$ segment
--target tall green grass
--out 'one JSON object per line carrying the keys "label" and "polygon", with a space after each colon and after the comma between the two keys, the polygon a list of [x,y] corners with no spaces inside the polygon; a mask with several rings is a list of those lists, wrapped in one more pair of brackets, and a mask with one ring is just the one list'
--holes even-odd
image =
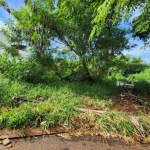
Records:
{"label": "tall green grass", "polygon": [[[79,120],[75,120],[78,122],[73,122],[73,118],[78,117],[82,112],[78,111],[76,108],[80,107],[85,108],[89,108],[94,107],[100,110],[105,110],[108,112],[101,116],[91,115],[95,117],[91,118],[89,116],[85,117],[92,121],[91,125],[101,130],[109,133],[111,132],[131,137],[135,134],[139,134],[137,130],[130,121],[124,112],[118,112],[113,110],[113,104],[111,100],[111,96],[118,94],[118,90],[115,85],[116,80],[106,79],[102,81],[93,84],[84,82],[69,82],[65,81],[63,82],[56,80],[50,80],[45,83],[34,84],[18,81],[12,81],[6,78],[0,74],[0,129],[23,129],[27,127],[38,127],[43,128],[40,124],[41,122],[46,121],[44,128],[54,127],[54,126],[61,125],[69,128],[72,125],[78,123]],[[137,113],[137,118],[143,126],[148,136],[150,133],[150,124],[147,120],[148,115],[142,114],[138,115]],[[24,101],[17,102],[12,96],[18,96],[25,97],[28,101],[24,102]]]}
{"label": "tall green grass", "polygon": [[[107,82],[91,84],[92,83],[78,82],[62,82],[57,80],[55,81],[50,80],[46,83],[33,84],[19,81],[12,81],[6,78],[2,75],[0,75],[0,107],[1,105],[0,114],[0,128],[10,128],[8,129],[17,128],[24,128],[27,126],[40,126],[40,122],[45,121],[47,122],[46,125],[48,127],[54,126],[60,124],[62,124],[67,121],[69,116],[73,115],[79,112],[75,108],[80,106],[85,107],[88,105],[97,105],[101,109],[106,109],[107,105],[105,101],[108,100],[113,93],[113,90],[109,87]],[[22,101],[18,101],[13,98],[15,96],[23,97],[28,100],[26,102]],[[116,91],[114,88],[114,94]]]}

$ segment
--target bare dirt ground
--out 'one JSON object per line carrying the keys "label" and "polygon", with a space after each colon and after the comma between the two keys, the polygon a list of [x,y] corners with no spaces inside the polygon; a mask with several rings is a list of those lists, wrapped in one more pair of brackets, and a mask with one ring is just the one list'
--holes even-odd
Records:
{"label": "bare dirt ground", "polygon": [[[9,149],[12,150],[150,150],[150,146],[149,144],[145,144],[139,145],[128,143],[123,140],[117,139],[112,139],[108,140],[108,144],[102,141],[100,137],[98,136],[88,136],[88,135],[80,137],[76,137],[71,140],[69,140],[63,139],[55,135],[51,135],[49,136],[41,136],[29,138],[25,138],[11,139],[11,140],[13,147]],[[0,150],[7,150],[7,147],[0,145]]]}

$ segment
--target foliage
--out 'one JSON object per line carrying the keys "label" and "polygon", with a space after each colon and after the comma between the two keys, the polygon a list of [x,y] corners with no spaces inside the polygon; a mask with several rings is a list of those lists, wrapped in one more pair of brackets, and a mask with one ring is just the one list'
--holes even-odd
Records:
{"label": "foliage", "polygon": [[149,77],[150,73],[150,68],[149,67],[143,71],[139,74],[131,75],[134,76],[136,82],[141,81],[150,81],[150,75]]}
{"label": "foliage", "polygon": [[20,62],[19,62],[9,70],[9,72],[8,77],[13,80],[15,79],[16,80],[20,80],[28,82],[33,82],[31,83],[42,81],[42,75],[40,71],[39,66],[36,62],[32,62],[32,64],[30,61],[24,60]]}
{"label": "foliage", "polygon": [[2,73],[4,73],[9,72],[7,71],[11,68],[12,64],[7,53],[3,53],[3,56],[1,53],[0,58],[0,72]]}
{"label": "foliage", "polygon": [[0,67],[1,65],[0,69],[1,73],[2,73],[7,77],[13,80],[23,80],[29,82],[39,82],[37,81],[41,80],[40,73],[38,72],[39,70],[39,64],[38,66],[37,62],[33,62],[33,60],[31,63],[31,60],[24,59],[22,60],[17,58],[19,57],[11,57],[8,53],[4,52],[4,53],[0,55],[1,59],[0,60]]}
{"label": "foliage", "polygon": [[135,86],[132,92],[136,95],[149,97],[150,85],[150,68],[149,64],[146,63],[141,60],[141,58],[132,58],[132,60],[129,56],[127,57],[119,58],[119,57],[115,59],[113,63],[114,63],[114,67],[112,67],[110,68],[108,76],[105,78],[112,79],[115,81],[122,81],[129,82],[133,81],[135,85]]}
{"label": "foliage", "polygon": [[[84,77],[84,79],[92,82],[96,79],[102,79],[107,72],[111,64],[111,60],[118,55],[119,55],[124,48],[129,48],[128,40],[125,36],[127,32],[125,29],[119,28],[119,26],[112,26],[112,21],[110,20],[105,26],[102,30],[101,35],[95,36],[90,40],[88,38],[92,29],[92,25],[91,22],[93,18],[94,12],[94,7],[90,1],[84,2],[79,1],[73,2],[75,0],[54,2],[53,0],[48,0],[44,1],[27,1],[26,5],[18,10],[12,10],[11,12],[15,19],[16,19],[16,23],[12,22],[11,20],[6,23],[6,28],[2,30],[3,33],[11,44],[15,42],[17,44],[25,42],[30,46],[30,53],[34,55],[37,62],[41,64],[41,72],[43,72],[45,65],[54,71],[57,76],[62,80],[63,80],[65,72],[57,66],[61,65],[58,61],[63,60],[60,58],[56,60],[52,57],[54,53],[52,46],[54,42],[60,42],[65,44],[65,48],[60,50],[67,55],[70,53],[74,54],[77,58],[76,62],[77,62],[80,67],[80,70],[73,68],[70,74],[79,74],[79,79]],[[72,56],[69,56],[66,64],[64,60],[61,64],[70,65],[70,60],[73,60]],[[59,53],[59,49],[58,50],[56,46],[57,54]],[[60,68],[64,68],[62,65]],[[68,75],[66,73],[66,78]],[[76,72],[72,71],[77,70]]]}
{"label": "foliage", "polygon": [[146,69],[142,72],[139,74],[130,75],[130,78],[134,78],[135,84],[135,88],[133,90],[134,94],[144,96],[149,97],[150,93],[150,68],[149,68],[147,69]]}
{"label": "foliage", "polygon": [[112,62],[112,66],[109,70],[109,75],[114,76],[115,78],[116,74],[119,74],[125,77],[129,77],[129,76],[141,73],[146,69],[149,68],[149,65],[145,62],[139,57],[134,57],[130,58],[132,57],[128,55],[129,56],[122,56],[114,58]]}
{"label": "foliage", "polygon": [[111,59],[120,53],[123,49],[124,48],[128,46],[128,41],[125,37],[126,31],[125,29],[121,29],[116,26],[112,27],[111,22],[104,27],[100,36],[94,36],[90,41],[88,37],[92,29],[91,21],[92,21],[94,13],[94,7],[95,6],[91,5],[91,1],[75,1],[77,2],[71,1],[60,1],[57,9],[58,13],[58,16],[66,20],[68,22],[66,22],[68,26],[67,30],[65,27],[65,34],[67,38],[68,36],[67,43],[67,47],[69,44],[69,48],[77,55],[79,59],[79,63],[82,65],[84,78],[88,80],[92,80],[96,78],[101,79],[104,74],[104,70],[108,70],[110,63]]}
{"label": "foliage", "polygon": [[144,1],[142,0],[137,1],[135,0],[128,0],[116,1],[112,0],[106,1],[108,0],[105,0],[101,1],[97,1],[93,2],[96,7],[95,8],[96,14],[92,22],[93,22],[94,26],[91,34],[91,38],[95,33],[98,34],[100,33],[99,27],[101,29],[107,22],[111,15],[112,20],[113,24],[114,25],[120,21],[129,19],[132,15],[133,12],[138,9],[140,10],[140,13],[138,17],[134,17],[133,19],[132,26],[134,30],[134,34],[136,34],[143,38],[147,37],[147,38],[149,37],[150,25],[149,23],[150,19],[149,10],[150,4],[149,0]]}
{"label": "foliage", "polygon": [[[4,54],[0,55],[0,117],[0,129],[10,129],[19,128],[23,129],[27,127],[40,127],[41,122],[46,121],[45,128],[61,125],[67,128],[73,127],[83,119],[75,121],[75,118],[80,119],[80,116],[84,116],[89,124],[88,128],[92,127],[101,131],[116,133],[125,136],[132,136],[139,133],[128,118],[125,113],[112,110],[114,106],[111,98],[118,94],[118,90],[116,87],[116,80],[135,81],[135,86],[133,93],[144,96],[149,96],[150,86],[149,82],[150,78],[149,76],[150,72],[149,65],[143,62],[141,58],[133,58],[122,56],[122,50],[130,48],[130,43],[126,36],[130,31],[119,26],[121,17],[128,19],[135,7],[140,5],[142,1],[135,3],[135,0],[131,1],[125,0],[121,2],[117,2],[113,0],[108,1],[74,0],[63,0],[59,1],[51,0],[26,0],[25,5],[18,10],[10,9],[4,0],[0,0],[0,6],[12,14],[16,21],[8,20],[5,27],[1,31],[7,39],[10,45],[15,45],[26,44],[29,50],[27,58],[22,59],[18,52],[18,48],[11,46],[6,46],[0,42],[0,47],[5,50]],[[147,23],[148,20],[147,9],[150,3],[146,2],[144,6],[142,3],[143,11],[139,17],[134,18],[133,25],[135,30],[135,34],[138,34],[146,36],[149,31],[149,24],[143,28],[143,23]],[[86,108],[94,108],[108,111],[100,117],[93,114],[86,117],[86,113],[84,114],[75,109],[79,107]],[[136,114],[140,122],[149,135],[149,123],[145,120],[145,116]],[[145,15],[146,20],[142,21]],[[130,8],[125,6],[130,4]],[[88,38],[91,33],[91,39]]]}

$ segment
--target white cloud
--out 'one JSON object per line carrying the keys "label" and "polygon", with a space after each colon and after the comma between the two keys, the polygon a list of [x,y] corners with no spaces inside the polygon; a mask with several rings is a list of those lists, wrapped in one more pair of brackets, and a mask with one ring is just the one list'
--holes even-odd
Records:
{"label": "white cloud", "polygon": [[19,50],[20,55],[24,58],[28,56],[29,56],[27,52],[22,50]]}
{"label": "white cloud", "polygon": [[150,55],[150,49],[136,49],[132,50],[129,51],[125,50],[123,52],[124,55],[131,55],[137,57],[135,56],[139,57],[138,56],[146,55]]}
{"label": "white cloud", "polygon": [[133,13],[130,19],[131,22],[134,18],[135,18],[139,16],[141,13],[141,8],[137,8]]}
{"label": "white cloud", "polygon": [[0,28],[4,27],[4,23],[1,19],[0,22]]}
{"label": "white cloud", "polygon": [[147,57],[143,59],[144,61],[150,64],[150,58],[148,57]]}
{"label": "white cloud", "polygon": [[139,46],[129,51],[128,50],[124,50],[123,53],[125,55],[130,55],[132,57],[141,57],[145,62],[150,63],[150,47],[148,46],[144,48],[142,48]]}
{"label": "white cloud", "polygon": [[0,42],[1,42],[6,45],[9,45],[7,41],[6,40],[5,36],[1,33],[0,34]]}
{"label": "white cloud", "polygon": [[130,43],[134,43],[138,45],[137,46],[129,50],[124,50],[123,53],[125,55],[130,55],[132,57],[141,57],[145,62],[150,63],[150,44],[149,44],[145,46],[143,41],[138,39],[139,38],[133,39],[132,38],[128,41],[130,41]]}

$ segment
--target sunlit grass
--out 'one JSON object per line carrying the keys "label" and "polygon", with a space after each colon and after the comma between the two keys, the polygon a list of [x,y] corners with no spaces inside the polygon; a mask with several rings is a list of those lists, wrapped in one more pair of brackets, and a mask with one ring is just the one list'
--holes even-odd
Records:
{"label": "sunlit grass", "polygon": [[[44,128],[54,127],[58,125],[64,126],[69,129],[76,128],[83,128],[89,130],[91,127],[107,133],[119,134],[123,136],[127,136],[131,137],[134,135],[138,134],[138,131],[130,121],[125,112],[119,112],[113,110],[113,103],[110,96],[117,94],[117,90],[114,83],[108,84],[108,82],[104,82],[92,84],[88,83],[80,82],[74,82],[48,81],[47,83],[33,84],[23,82],[15,81],[11,81],[5,78],[1,74],[0,81],[0,103],[1,107],[0,112],[0,129],[24,129],[27,127],[37,127],[41,128],[40,123],[46,121]],[[144,114],[140,113],[136,116],[141,124],[142,124],[147,136],[150,135],[150,125],[149,120],[146,119],[150,116]],[[81,108],[103,110],[107,112],[100,116],[92,113],[85,113],[78,110],[75,108]],[[28,101],[23,101],[17,102],[13,97],[15,96],[24,97]]]}

